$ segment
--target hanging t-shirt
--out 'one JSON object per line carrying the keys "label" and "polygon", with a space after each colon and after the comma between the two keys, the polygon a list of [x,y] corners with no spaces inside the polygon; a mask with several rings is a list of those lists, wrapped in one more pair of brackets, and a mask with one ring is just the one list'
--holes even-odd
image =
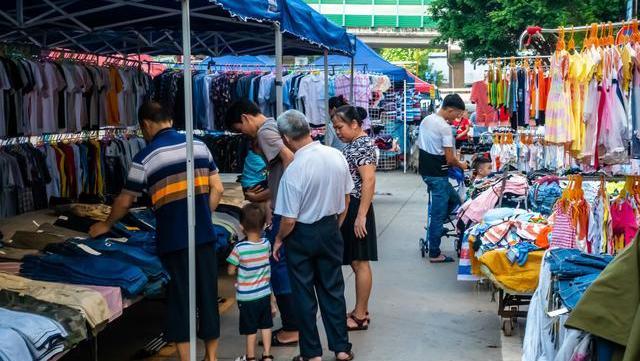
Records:
{"label": "hanging t-shirt", "polygon": [[488,87],[486,81],[477,81],[472,86],[470,98],[472,103],[476,104],[476,124],[482,126],[495,126],[497,118],[495,109],[489,104],[488,97]]}
{"label": "hanging t-shirt", "polygon": [[111,85],[107,94],[107,125],[114,126],[120,125],[120,117],[118,103],[118,94],[122,91],[123,87],[123,83],[118,71],[116,68],[110,68],[109,71],[109,82]]}
{"label": "hanging t-shirt", "polygon": [[300,82],[298,93],[298,97],[304,102],[305,115],[307,116],[309,123],[316,125],[323,125],[326,123],[327,113],[324,96],[324,80],[322,74],[313,74],[303,78]]}

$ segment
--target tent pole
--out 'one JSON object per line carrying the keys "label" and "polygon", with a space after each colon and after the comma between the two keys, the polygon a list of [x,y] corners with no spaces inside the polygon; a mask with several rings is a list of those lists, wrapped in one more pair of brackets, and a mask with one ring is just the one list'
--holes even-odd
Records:
{"label": "tent pole", "polygon": [[276,117],[283,113],[283,94],[282,89],[283,85],[282,80],[283,64],[282,43],[282,35],[280,25],[277,21],[275,24],[275,45],[276,77],[275,81],[276,91]]}
{"label": "tent pole", "polygon": [[328,61],[328,50],[325,48],[323,57],[324,59],[324,96],[325,108],[327,112],[325,126],[326,127],[325,132],[325,145],[331,145],[333,140],[333,134],[330,130],[331,124],[331,116],[329,112],[330,111],[329,106],[329,75],[328,68],[329,70]]}
{"label": "tent pole", "polygon": [[190,354],[189,361],[196,361],[196,307],[195,240],[195,231],[194,166],[193,137],[192,89],[191,64],[191,44],[190,13],[189,0],[182,0],[182,36],[184,84],[185,116],[187,171],[187,200],[188,222],[188,263],[189,305],[189,326]]}
{"label": "tent pole", "polygon": [[403,82],[404,95],[403,93],[403,109],[404,107],[403,116],[403,150],[404,162],[403,160],[404,166],[404,172],[406,175],[407,169],[407,83],[405,79]]}
{"label": "tent pole", "polygon": [[355,99],[354,92],[354,86],[355,70],[354,58],[352,55],[350,65],[350,93],[349,98],[351,105],[355,105],[354,103]]}

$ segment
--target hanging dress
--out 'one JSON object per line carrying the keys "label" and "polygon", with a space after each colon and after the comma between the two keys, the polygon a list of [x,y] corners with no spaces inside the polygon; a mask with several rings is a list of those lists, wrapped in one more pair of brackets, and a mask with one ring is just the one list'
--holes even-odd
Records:
{"label": "hanging dress", "polygon": [[548,97],[546,112],[545,141],[558,144],[568,142],[570,138],[569,133],[569,125],[572,120],[570,87],[567,80],[568,64],[568,54],[565,50],[556,53],[552,56],[550,69],[551,75],[551,86]]}
{"label": "hanging dress", "polygon": [[619,75],[622,68],[622,60],[617,48],[608,49],[610,56],[610,61],[607,65],[608,69],[606,69],[611,80],[609,91],[607,95],[609,106],[609,117],[604,120],[601,127],[600,136],[600,142],[604,147],[604,151],[601,155],[602,161],[606,164],[617,164],[626,163],[628,159],[626,148],[627,140],[627,111],[626,98],[622,93]]}

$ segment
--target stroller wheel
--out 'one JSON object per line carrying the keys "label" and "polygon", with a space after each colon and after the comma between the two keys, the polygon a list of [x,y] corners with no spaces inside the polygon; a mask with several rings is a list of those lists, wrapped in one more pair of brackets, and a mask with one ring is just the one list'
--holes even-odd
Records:
{"label": "stroller wheel", "polygon": [[426,256],[425,245],[426,247],[425,241],[422,237],[419,241],[419,243],[421,255],[422,258],[425,258]]}

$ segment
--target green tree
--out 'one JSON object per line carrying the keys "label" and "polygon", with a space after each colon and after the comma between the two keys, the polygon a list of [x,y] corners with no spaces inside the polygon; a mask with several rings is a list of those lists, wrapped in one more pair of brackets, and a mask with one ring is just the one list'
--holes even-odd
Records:
{"label": "green tree", "polygon": [[437,43],[446,44],[449,40],[460,42],[464,55],[473,58],[485,56],[507,56],[514,55],[518,48],[518,40],[521,33],[527,26],[538,25],[543,27],[574,26],[584,25],[594,22],[619,21],[624,19],[627,0],[612,0],[608,1],[596,0],[433,0],[431,4],[432,17],[437,20],[437,28],[440,33]]}
{"label": "green tree", "polygon": [[[386,60],[390,62],[408,62],[412,64],[403,65],[403,66],[418,77],[424,79],[427,72],[431,73],[432,69],[428,61],[430,53],[435,50],[429,49],[407,48],[386,48],[378,50],[379,54]],[[442,73],[438,71],[436,85],[439,86],[442,81],[443,77]]]}

